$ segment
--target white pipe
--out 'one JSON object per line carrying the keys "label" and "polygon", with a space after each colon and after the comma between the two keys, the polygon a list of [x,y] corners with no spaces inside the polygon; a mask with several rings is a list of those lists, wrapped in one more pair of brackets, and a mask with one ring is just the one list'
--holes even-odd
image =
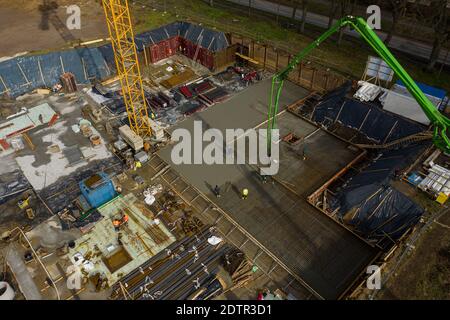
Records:
{"label": "white pipe", "polygon": [[42,267],[48,278],[49,279],[50,279],[52,283],[52,287],[53,287],[56,293],[57,297],[58,300],[62,300],[60,299],[60,295],[55,282],[48,271],[44,264],[42,262],[25,233],[18,227],[17,227],[10,231],[11,233],[17,230],[18,230],[27,242],[30,247],[31,250],[34,254],[36,259]]}
{"label": "white pipe", "polygon": [[0,291],[6,290],[2,293],[4,294],[0,294],[0,301],[14,300],[15,294],[15,292],[10,285],[6,282],[0,282]]}

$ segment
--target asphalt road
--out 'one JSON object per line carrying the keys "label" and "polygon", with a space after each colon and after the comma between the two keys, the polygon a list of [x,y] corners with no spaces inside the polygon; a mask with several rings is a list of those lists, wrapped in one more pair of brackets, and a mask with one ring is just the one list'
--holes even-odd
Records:
{"label": "asphalt road", "polygon": [[[432,49],[430,45],[417,41],[397,36],[394,35],[390,42],[389,47],[416,57],[424,59],[428,59],[431,53]],[[264,0],[252,0],[252,7],[259,10],[275,14],[278,12],[279,16],[288,17],[292,17],[292,7],[282,5],[278,5],[272,2]],[[328,26],[328,18],[329,17],[309,12],[307,14],[306,23],[326,29]],[[450,52],[445,49],[441,50],[439,62],[445,62],[446,65],[450,65]],[[226,0],[228,1],[248,7],[249,0]],[[359,37],[357,32],[345,29],[345,33],[355,37]],[[296,13],[296,20],[301,20],[302,14],[302,10],[298,9]],[[376,31],[380,38],[384,40],[388,34],[378,31]]]}

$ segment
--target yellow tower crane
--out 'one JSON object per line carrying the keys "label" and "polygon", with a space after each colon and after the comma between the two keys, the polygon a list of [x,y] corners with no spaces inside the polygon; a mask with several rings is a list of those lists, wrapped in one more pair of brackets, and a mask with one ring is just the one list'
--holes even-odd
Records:
{"label": "yellow tower crane", "polygon": [[115,59],[116,66],[122,89],[123,96],[130,125],[130,127],[135,133],[143,138],[150,137],[152,133],[151,130],[148,115],[148,107],[144,92],[134,37],[133,29],[128,2],[127,0],[102,0],[104,10]]}

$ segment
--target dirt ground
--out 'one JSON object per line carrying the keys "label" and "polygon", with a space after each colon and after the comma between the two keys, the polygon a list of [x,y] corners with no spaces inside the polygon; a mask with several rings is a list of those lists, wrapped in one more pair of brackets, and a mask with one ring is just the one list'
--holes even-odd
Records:
{"label": "dirt ground", "polygon": [[12,56],[18,53],[37,51],[48,51],[67,46],[68,43],[79,39],[83,41],[107,37],[108,33],[102,8],[98,1],[90,0],[55,0],[58,6],[56,10],[57,16],[64,26],[69,16],[66,12],[67,6],[75,4],[79,6],[81,10],[81,30],[72,30],[62,29],[51,19],[46,19],[40,7],[43,3],[54,1],[38,0],[0,0],[0,57],[8,56]]}
{"label": "dirt ground", "polygon": [[[406,300],[421,299],[429,300],[440,299],[450,299],[450,210],[447,209],[446,213],[431,223],[428,229],[424,231],[388,282],[385,288],[377,295],[377,299],[391,300],[396,299]],[[419,192],[409,184],[397,181],[394,186],[405,194],[409,196],[427,210],[424,219],[428,221],[431,215],[444,209],[435,202],[430,200],[423,192]]]}
{"label": "dirt ground", "polygon": [[378,298],[383,299],[450,299],[450,214],[448,213],[432,224],[430,229],[423,235],[412,254],[403,266],[396,272],[395,276]]}

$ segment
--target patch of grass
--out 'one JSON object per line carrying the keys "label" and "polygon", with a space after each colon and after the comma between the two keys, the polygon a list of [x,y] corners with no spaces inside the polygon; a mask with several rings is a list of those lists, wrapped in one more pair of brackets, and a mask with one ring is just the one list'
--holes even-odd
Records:
{"label": "patch of grass", "polygon": [[152,9],[138,8],[134,7],[132,11],[133,18],[134,28],[135,33],[139,33],[153,29],[172,22],[176,21],[176,17],[171,13],[166,13],[150,10]]}
{"label": "patch of grass", "polygon": [[[392,298],[399,299],[450,299],[450,279],[448,275],[450,274],[450,234],[445,226],[437,224],[433,224],[420,238],[415,245],[415,249],[412,251],[410,256],[404,261],[396,272],[395,278],[391,279],[379,297],[381,299],[388,299]],[[450,222],[450,217],[447,212],[438,221],[447,226]]]}
{"label": "patch of grass", "polygon": [[449,254],[450,250],[450,245],[448,244],[442,247],[435,253],[433,253],[431,258],[433,263],[427,264],[418,279],[414,293],[414,298],[421,299],[419,298],[436,299],[450,299],[450,280],[449,276],[450,272],[450,258]]}
{"label": "patch of grass", "polygon": [[435,213],[442,209],[442,206],[438,203],[429,198],[429,196],[423,192],[418,192],[413,195],[410,195],[414,202],[415,202],[423,208],[428,212],[433,213]]}
{"label": "patch of grass", "polygon": [[[168,13],[162,14],[163,0],[156,2],[157,12],[148,6],[144,8],[137,4],[133,6],[133,16],[137,22],[136,31],[140,32],[178,20],[188,20],[228,32],[233,32],[251,37],[262,42],[268,41],[281,48],[288,48],[291,53],[297,53],[315,39],[284,28],[276,24],[274,17],[270,19],[253,16],[248,17],[243,9],[237,10],[222,9],[217,7],[211,7],[205,2],[201,0],[165,0]],[[339,47],[333,38],[327,41],[315,50],[307,60],[311,60],[340,73],[359,79],[363,74],[368,55],[377,55],[367,44],[357,40],[344,41]],[[437,73],[428,73],[423,70],[424,64],[410,61],[404,58],[399,58],[400,62],[408,72],[415,80],[445,89],[450,92],[450,74],[444,71],[439,77]],[[314,27],[308,26],[308,31],[318,34],[324,31]]]}

